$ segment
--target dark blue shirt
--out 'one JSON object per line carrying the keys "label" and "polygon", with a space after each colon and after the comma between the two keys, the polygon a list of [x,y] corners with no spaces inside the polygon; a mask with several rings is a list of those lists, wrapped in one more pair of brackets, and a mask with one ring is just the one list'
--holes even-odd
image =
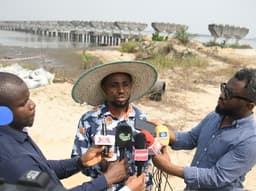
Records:
{"label": "dark blue shirt", "polygon": [[173,149],[190,149],[197,148],[195,155],[192,162],[191,167],[184,167],[184,179],[187,186],[187,190],[237,191],[243,190],[243,183],[245,176],[256,163],[256,123],[254,119],[253,113],[246,117],[235,121],[229,126],[223,128],[219,127],[224,117],[216,113],[212,112],[199,124],[189,132],[176,132],[176,142],[171,144]]}
{"label": "dark blue shirt", "polygon": [[[48,190],[53,190],[57,186],[63,186],[59,179],[66,178],[78,172],[77,163],[78,158],[74,158],[65,160],[47,160],[44,156],[41,151],[31,138],[29,137],[27,133],[18,131],[11,128],[4,127],[0,127],[0,143],[1,147],[0,152],[0,177],[4,178],[5,182],[11,184],[15,184],[20,177],[30,170],[33,170],[45,172],[49,175],[51,180],[48,187]],[[107,182],[104,176],[100,176],[92,181],[86,183],[69,190],[78,191],[98,191],[106,189],[108,186]]]}

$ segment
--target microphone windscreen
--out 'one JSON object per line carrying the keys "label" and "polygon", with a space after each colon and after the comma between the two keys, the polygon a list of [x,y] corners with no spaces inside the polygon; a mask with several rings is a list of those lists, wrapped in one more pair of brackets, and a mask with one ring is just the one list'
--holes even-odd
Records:
{"label": "microphone windscreen", "polygon": [[116,145],[117,146],[121,148],[127,148],[132,146],[132,130],[130,126],[126,125],[120,125],[116,127],[115,141]]}
{"label": "microphone windscreen", "polygon": [[13,114],[12,112],[8,107],[4,106],[0,106],[0,126],[2,126],[9,125],[13,120]]}
{"label": "microphone windscreen", "polygon": [[156,125],[156,136],[159,142],[163,145],[168,145],[169,143],[169,130],[166,126],[162,125],[158,125],[157,127]]}
{"label": "microphone windscreen", "polygon": [[148,131],[143,129],[143,130],[140,131],[140,133],[144,134],[146,141],[146,146],[149,147],[153,145],[154,143],[154,138],[152,134]]}
{"label": "microphone windscreen", "polygon": [[144,134],[140,133],[139,133],[135,135],[134,140],[135,141],[134,145],[135,149],[146,149],[146,139]]}

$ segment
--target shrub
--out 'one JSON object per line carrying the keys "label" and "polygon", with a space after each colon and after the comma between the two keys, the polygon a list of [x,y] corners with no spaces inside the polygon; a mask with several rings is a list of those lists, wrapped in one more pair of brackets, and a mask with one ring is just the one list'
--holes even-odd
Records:
{"label": "shrub", "polygon": [[138,47],[138,42],[133,41],[129,41],[127,42],[121,43],[121,46],[120,51],[123,52],[132,53],[136,52],[136,48]]}
{"label": "shrub", "polygon": [[158,32],[156,32],[152,34],[152,41],[164,41],[168,39],[168,37],[161,36]]}
{"label": "shrub", "polygon": [[84,52],[82,55],[83,69],[86,69],[102,63],[102,62],[99,58],[88,53]]}
{"label": "shrub", "polygon": [[189,35],[186,31],[186,30],[182,28],[182,29],[179,30],[175,33],[174,38],[179,40],[182,44],[187,44],[189,41]]}

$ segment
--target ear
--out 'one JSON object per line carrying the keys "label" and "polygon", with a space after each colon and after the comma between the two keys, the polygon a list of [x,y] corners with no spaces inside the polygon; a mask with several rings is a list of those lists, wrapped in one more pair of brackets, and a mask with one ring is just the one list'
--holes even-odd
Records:
{"label": "ear", "polygon": [[255,103],[253,102],[249,102],[248,101],[247,106],[249,110],[253,110],[253,109],[255,105]]}

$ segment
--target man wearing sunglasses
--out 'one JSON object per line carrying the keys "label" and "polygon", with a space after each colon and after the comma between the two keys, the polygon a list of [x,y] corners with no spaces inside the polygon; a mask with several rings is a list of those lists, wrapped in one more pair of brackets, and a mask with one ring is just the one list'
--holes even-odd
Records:
{"label": "man wearing sunglasses", "polygon": [[187,132],[176,132],[170,131],[170,146],[174,149],[192,149],[197,148],[190,167],[182,167],[172,163],[167,152],[167,148],[164,147],[163,154],[155,156],[153,159],[154,164],[160,169],[169,174],[183,178],[186,184],[185,190],[192,190],[237,191],[243,190],[243,182],[247,173],[256,163],[256,124],[253,111],[256,101],[256,69],[250,69],[247,68],[239,70],[227,83],[221,83],[220,88],[221,91],[215,111],[207,115],[198,125]]}

